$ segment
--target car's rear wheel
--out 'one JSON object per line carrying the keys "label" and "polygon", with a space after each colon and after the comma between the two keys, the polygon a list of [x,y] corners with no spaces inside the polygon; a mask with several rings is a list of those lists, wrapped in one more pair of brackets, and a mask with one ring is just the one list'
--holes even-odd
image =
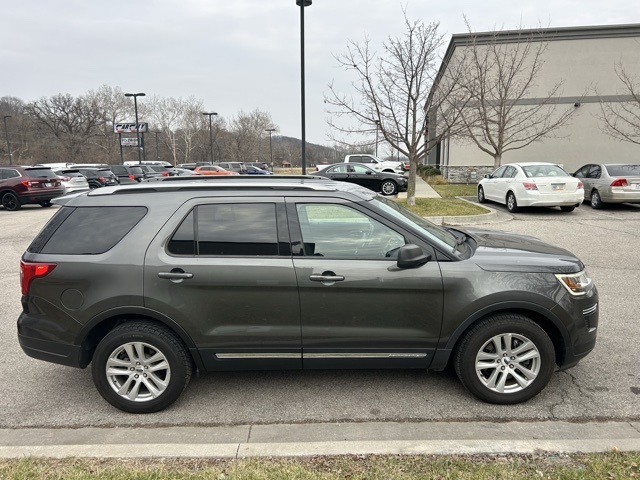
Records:
{"label": "car's rear wheel", "polygon": [[381,187],[380,188],[383,195],[395,195],[398,191],[396,183],[392,180],[386,180],[381,183]]}
{"label": "car's rear wheel", "polygon": [[172,331],[166,327],[156,323],[141,321],[131,321],[120,325],[107,334],[97,346],[92,363],[92,375],[96,388],[106,401],[117,408],[130,413],[150,413],[159,411],[169,406],[177,399],[188,384],[192,375],[193,363],[187,349],[179,337]]}
{"label": "car's rear wheel", "polygon": [[529,318],[518,314],[496,314],[485,319],[476,325],[463,336],[455,352],[454,365],[457,374],[464,386],[474,395],[484,401],[499,404],[514,404],[528,400],[536,395],[548,384],[555,367],[555,353],[553,343],[545,331]]}
{"label": "car's rear wheel", "polygon": [[562,206],[560,207],[561,211],[566,212],[571,212],[575,210],[575,206],[571,205],[573,206]]}
{"label": "car's rear wheel", "polygon": [[478,189],[477,194],[478,202],[481,203],[486,203],[487,201],[484,194],[484,191],[482,186],[479,186]]}
{"label": "car's rear wheel", "polygon": [[43,208],[47,208],[52,206],[52,203],[49,201],[43,201],[45,202],[40,202],[40,204]]}
{"label": "car's rear wheel", "polygon": [[17,196],[12,192],[6,192],[2,198],[2,204],[5,210],[13,211],[17,210],[22,206]]}
{"label": "car's rear wheel", "polygon": [[603,203],[599,193],[597,190],[593,190],[591,194],[591,201],[590,203],[592,208],[596,209],[600,209],[604,208],[604,203]]}
{"label": "car's rear wheel", "polygon": [[515,195],[513,192],[509,192],[507,196],[506,202],[507,210],[511,213],[515,213],[519,211],[519,209]]}

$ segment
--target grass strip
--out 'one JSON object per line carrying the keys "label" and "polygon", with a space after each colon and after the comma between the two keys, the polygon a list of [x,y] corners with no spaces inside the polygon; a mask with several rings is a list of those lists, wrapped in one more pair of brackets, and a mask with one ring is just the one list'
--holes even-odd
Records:
{"label": "grass strip", "polygon": [[489,213],[489,210],[477,205],[455,198],[416,198],[416,206],[408,207],[405,199],[397,201],[402,205],[408,208],[416,214],[424,217],[429,216],[450,216],[473,215],[477,215]]}
{"label": "grass strip", "polygon": [[552,478],[561,480],[628,479],[640,478],[640,453],[616,453],[570,455],[560,454],[512,455],[421,456],[369,455],[299,458],[219,459],[48,459],[34,458],[0,459],[0,478],[4,480],[48,479],[78,480],[83,479],[102,480],[127,479],[142,480],[199,479],[233,480],[318,479],[327,480],[348,478],[353,480],[420,479],[476,479],[483,480]]}

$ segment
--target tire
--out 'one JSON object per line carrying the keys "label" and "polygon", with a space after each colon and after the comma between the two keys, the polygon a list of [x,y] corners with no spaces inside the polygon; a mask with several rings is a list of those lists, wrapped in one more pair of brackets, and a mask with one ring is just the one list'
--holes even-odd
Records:
{"label": "tire", "polygon": [[570,212],[574,211],[576,207],[573,205],[571,206],[562,206],[560,207],[561,211],[566,212]]}
{"label": "tire", "polygon": [[46,201],[44,202],[40,202],[41,207],[46,208],[51,207],[53,205],[50,201]]}
{"label": "tire", "polygon": [[591,207],[594,209],[600,209],[604,208],[604,204],[601,199],[599,192],[597,190],[593,190],[591,194]]}
{"label": "tire", "polygon": [[477,198],[479,203],[487,203],[487,200],[484,194],[484,191],[482,186],[479,186],[478,189],[477,194]]}
{"label": "tire", "polygon": [[6,192],[2,197],[2,204],[5,210],[11,211],[15,211],[21,208],[21,204],[16,194],[12,192]]}
{"label": "tire", "polygon": [[[513,404],[527,401],[539,393],[548,383],[555,368],[555,352],[552,341],[543,329],[527,317],[517,314],[497,314],[486,318],[469,330],[460,341],[454,355],[454,368],[463,385],[476,397],[486,402],[498,404]],[[518,362],[518,356],[526,357]],[[486,365],[487,369],[477,368]]]}
{"label": "tire", "polygon": [[398,188],[397,189],[397,184],[392,180],[385,180],[381,183],[380,188],[382,194],[388,196],[397,194]]}
{"label": "tire", "polygon": [[513,192],[509,192],[507,195],[506,203],[507,209],[510,213],[516,213],[520,210],[519,209],[515,195]]}
{"label": "tire", "polygon": [[120,325],[107,334],[97,346],[92,363],[92,375],[95,386],[104,399],[116,408],[131,413],[152,413],[162,410],[172,404],[181,394],[189,383],[193,369],[193,363],[187,349],[179,337],[167,327],[156,323],[141,321],[131,321]]}

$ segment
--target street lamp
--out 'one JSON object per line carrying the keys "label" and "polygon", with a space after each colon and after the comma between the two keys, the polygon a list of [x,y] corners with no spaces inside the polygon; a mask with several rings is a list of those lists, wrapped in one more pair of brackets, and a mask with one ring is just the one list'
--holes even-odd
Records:
{"label": "street lamp", "polygon": [[159,160],[159,156],[158,141],[158,136],[160,132],[159,131],[155,131],[155,142],[156,158],[156,162],[160,161]]}
{"label": "street lamp", "polygon": [[7,123],[7,118],[12,118],[12,116],[10,115],[4,115],[3,118],[4,125],[5,129],[5,133],[8,151],[9,159],[9,165],[12,165],[12,158],[11,147],[8,134]]}
{"label": "street lamp", "polygon": [[211,159],[211,164],[215,163],[214,160],[213,140],[212,127],[212,116],[216,116],[219,114],[216,112],[202,112],[203,115],[208,116],[209,120],[210,139]]}
{"label": "street lamp", "polygon": [[141,157],[141,144],[139,128],[138,116],[137,101],[137,97],[142,96],[146,96],[146,93],[125,93],[125,97],[133,97],[134,99],[135,120],[136,124],[136,132],[137,138],[138,156],[139,164],[143,163],[142,162]]}
{"label": "street lamp", "polygon": [[269,128],[264,131],[269,132],[270,155],[271,167],[271,171],[274,172],[273,158],[272,143],[272,133],[277,129],[273,128]]}
{"label": "street lamp", "polygon": [[379,132],[380,121],[378,120],[375,121],[376,125],[376,132],[375,151],[375,156],[378,157],[378,130]]}
{"label": "street lamp", "polygon": [[312,4],[312,0],[296,0],[296,5],[300,6],[300,20],[301,32],[300,36],[301,40],[301,127],[302,145],[301,152],[302,174],[306,175],[306,137],[305,114],[305,84],[304,39],[304,7],[310,6]]}

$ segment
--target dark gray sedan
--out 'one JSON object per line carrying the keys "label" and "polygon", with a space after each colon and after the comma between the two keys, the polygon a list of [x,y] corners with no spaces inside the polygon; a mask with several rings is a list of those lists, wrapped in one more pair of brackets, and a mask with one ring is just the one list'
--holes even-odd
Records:
{"label": "dark gray sedan", "polygon": [[313,175],[327,178],[338,181],[344,181],[357,184],[374,191],[380,192],[384,195],[394,195],[401,191],[407,191],[408,179],[403,175],[386,172],[378,172],[362,164],[354,163],[338,163],[330,166],[320,171],[313,173]]}
{"label": "dark gray sedan", "polygon": [[603,208],[606,203],[640,203],[640,164],[588,164],[577,170],[573,175],[581,179],[584,185],[585,200],[589,200],[592,207],[596,209]]}

